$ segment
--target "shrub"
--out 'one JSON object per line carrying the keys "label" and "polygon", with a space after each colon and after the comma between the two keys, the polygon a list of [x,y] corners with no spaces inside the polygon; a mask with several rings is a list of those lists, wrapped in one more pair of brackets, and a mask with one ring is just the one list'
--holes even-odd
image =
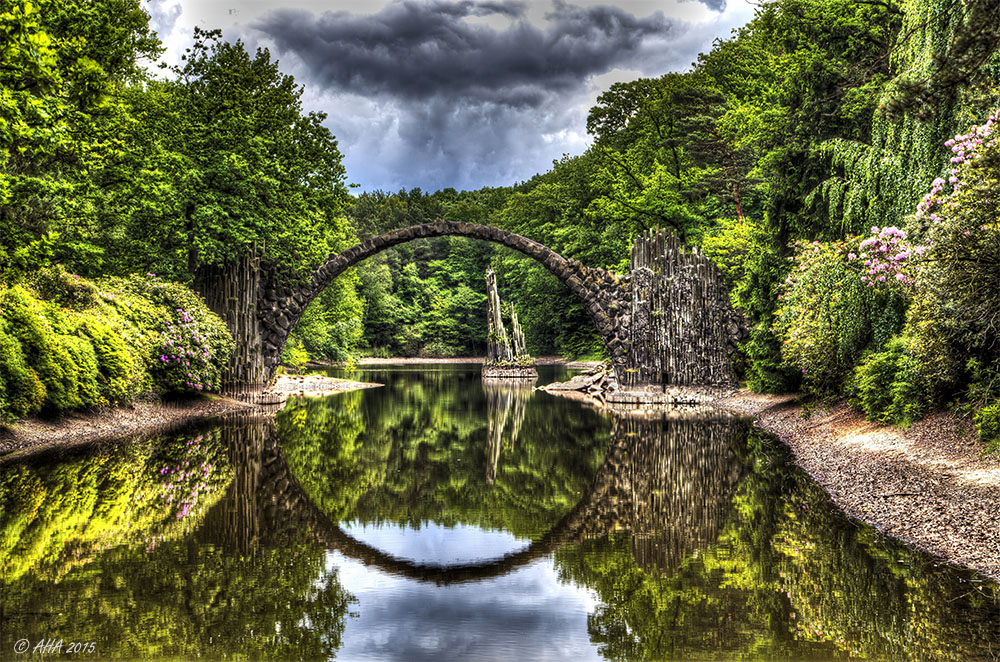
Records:
{"label": "shrub", "polygon": [[221,384],[222,371],[233,351],[234,342],[223,320],[210,311],[200,296],[183,285],[163,281],[154,274],[124,278],[110,278],[100,281],[103,296],[132,327],[126,339],[143,359],[154,389],[163,392],[193,392],[217,389]]}
{"label": "shrub", "polygon": [[900,286],[870,288],[862,279],[864,266],[854,253],[858,245],[858,237],[837,242],[798,244],[793,259],[795,267],[785,282],[785,287],[779,296],[781,306],[775,316],[774,330],[782,341],[781,354],[784,364],[801,372],[804,391],[820,395],[833,395],[841,392],[855,365],[866,350],[879,350],[902,326],[906,300]]}
{"label": "shrub", "polygon": [[39,411],[45,399],[45,389],[35,371],[30,367],[25,359],[19,341],[5,331],[0,323],[0,421],[10,421]]}
{"label": "shrub", "polygon": [[62,266],[57,265],[42,269],[35,273],[31,280],[31,286],[41,299],[52,302],[62,307],[78,310],[85,310],[97,304],[99,291],[96,285],[92,282],[66,271]]}
{"label": "shrub", "polygon": [[89,338],[98,362],[98,380],[103,400],[111,403],[125,401],[135,396],[142,390],[147,376],[141,358],[133,355],[130,347],[113,326],[103,319],[87,319],[81,327],[81,332]]}
{"label": "shrub", "polygon": [[987,443],[987,450],[994,451],[1000,448],[1000,400],[978,410],[974,416],[974,420],[979,437]]}
{"label": "shrub", "polygon": [[931,375],[926,371],[919,355],[905,338],[898,337],[891,340],[883,351],[870,354],[857,368],[851,390],[853,391],[852,403],[861,408],[870,420],[886,423],[909,424],[924,415],[936,402],[936,390]]}
{"label": "shrub", "polygon": [[78,392],[78,369],[65,341],[53,329],[49,318],[58,316],[58,312],[32,296],[21,285],[0,290],[0,306],[4,311],[4,321],[7,332],[17,340],[27,364],[34,370],[45,388],[43,407],[57,411],[85,405]]}
{"label": "shrub", "polygon": [[908,425],[942,404],[954,392],[959,380],[961,371],[955,348],[951,346],[934,317],[932,303],[924,296],[918,294],[908,312],[906,324],[900,335],[890,340],[882,351],[870,351],[854,372],[854,377],[848,388],[852,404],[862,409],[870,420]]}
{"label": "shrub", "polygon": [[95,284],[52,267],[36,274],[30,289],[21,285],[0,288],[0,421],[10,421],[42,412],[60,412],[68,409],[120,403],[145,390],[163,392],[204,390],[219,387],[221,371],[232,352],[233,341],[222,320],[210,312],[198,296],[182,285],[161,282],[153,276],[112,279]]}
{"label": "shrub", "polygon": [[462,349],[440,340],[433,340],[422,347],[419,352],[419,357],[436,358],[444,358],[462,355]]}

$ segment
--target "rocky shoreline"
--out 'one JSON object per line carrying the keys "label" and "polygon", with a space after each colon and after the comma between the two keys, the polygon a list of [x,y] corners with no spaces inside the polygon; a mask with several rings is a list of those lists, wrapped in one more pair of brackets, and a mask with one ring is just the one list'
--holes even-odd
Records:
{"label": "rocky shoreline", "polygon": [[884,533],[949,562],[969,567],[994,580],[1000,580],[1000,457],[986,454],[968,423],[947,412],[937,412],[906,429],[872,423],[845,403],[807,409],[793,396],[768,396],[744,392],[716,402],[715,406],[756,417],[758,426],[778,436],[792,451],[797,464],[826,489],[835,503],[848,515],[869,524]]}

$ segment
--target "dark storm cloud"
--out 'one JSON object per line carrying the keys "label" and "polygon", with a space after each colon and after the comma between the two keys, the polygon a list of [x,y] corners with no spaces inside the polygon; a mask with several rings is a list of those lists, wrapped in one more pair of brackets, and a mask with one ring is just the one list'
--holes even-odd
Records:
{"label": "dark storm cloud", "polygon": [[[272,41],[281,54],[293,53],[303,62],[308,79],[326,88],[369,96],[383,95],[410,100],[461,98],[467,101],[523,107],[540,107],[553,94],[577,90],[586,78],[633,60],[647,40],[669,38],[675,31],[675,24],[658,12],[642,19],[615,7],[578,7],[556,0],[543,29],[530,24],[525,18],[526,4],[512,1],[477,2],[470,0],[458,2],[402,0],[370,15],[330,12],[318,16],[303,10],[275,10],[252,25]],[[499,14],[513,21],[507,29],[497,29],[465,19]]]}

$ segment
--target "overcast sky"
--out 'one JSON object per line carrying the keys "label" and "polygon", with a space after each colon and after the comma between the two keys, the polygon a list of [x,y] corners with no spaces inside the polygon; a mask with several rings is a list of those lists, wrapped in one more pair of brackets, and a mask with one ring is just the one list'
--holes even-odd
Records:
{"label": "overcast sky", "polygon": [[145,0],[154,26],[168,49],[163,59],[174,65],[190,42],[193,27],[221,28],[227,40],[241,39],[250,47],[267,46],[283,70],[305,86],[304,102],[307,108],[328,113],[327,125],[338,138],[350,181],[362,190],[420,188],[428,192],[447,187],[466,189],[513,184],[546,170],[564,154],[580,154],[589,143],[584,120],[599,94],[615,82],[689,69],[697,55],[752,17],[754,7],[745,0],[578,0],[572,3],[560,0],[291,0]]}

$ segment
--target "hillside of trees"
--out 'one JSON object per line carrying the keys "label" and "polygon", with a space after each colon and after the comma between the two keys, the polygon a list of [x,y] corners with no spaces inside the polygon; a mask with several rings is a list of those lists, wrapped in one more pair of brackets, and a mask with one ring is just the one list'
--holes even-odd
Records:
{"label": "hillside of trees", "polygon": [[[732,300],[753,322],[738,361],[747,386],[760,392],[799,389],[824,397],[847,397],[876,421],[907,423],[940,406],[960,405],[994,444],[1000,437],[1000,367],[996,343],[1000,314],[1000,148],[994,133],[1000,99],[1000,6],[988,0],[773,0],[761,3],[753,20],[700,56],[690,71],[614,84],[599,97],[586,122],[592,145],[524,182],[474,191],[349,192],[341,151],[322,114],[303,109],[301,88],[264,49],[252,53],[213,30],[199,30],[181,66],[151,74],[143,65],[162,50],[138,0],[14,1],[0,11],[0,148],[0,298],[19,288],[45,305],[54,305],[38,277],[53,270],[97,281],[146,273],[204,291],[207,276],[250,257],[290,280],[305,279],[327,254],[389,229],[439,219],[483,222],[518,232],[589,265],[625,272],[632,237],[650,228],[670,229],[714,259],[732,284]],[[603,349],[578,302],[538,265],[504,248],[454,238],[415,241],[387,251],[340,278],[310,306],[289,344],[298,358],[345,359],[359,354],[449,356],[482,354],[485,344],[485,268],[496,270],[503,299],[516,305],[532,353],[601,357]],[[0,318],[0,355],[40,375],[41,351]],[[16,389],[11,370],[0,367],[0,395]],[[79,335],[78,330],[59,327],[57,337]]]}

